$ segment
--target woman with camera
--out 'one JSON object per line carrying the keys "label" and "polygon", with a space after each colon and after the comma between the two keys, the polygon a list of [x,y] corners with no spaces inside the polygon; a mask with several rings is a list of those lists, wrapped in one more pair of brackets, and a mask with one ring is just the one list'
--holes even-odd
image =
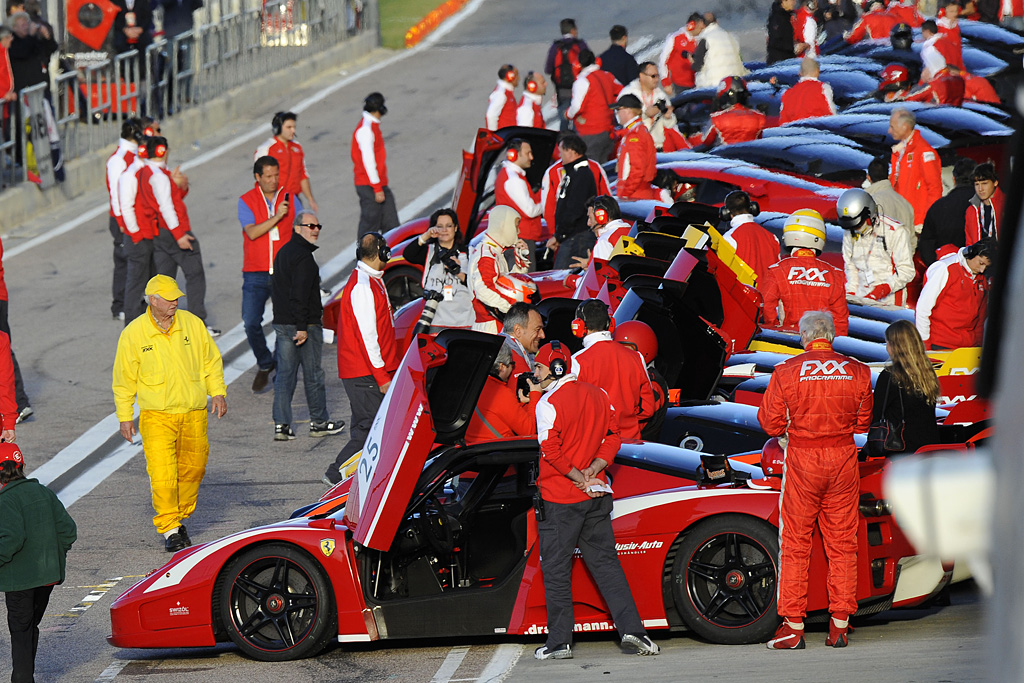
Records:
{"label": "woman with camera", "polygon": [[[937,376],[914,323],[908,320],[897,320],[886,329],[886,347],[892,362],[879,374],[874,390],[873,426],[885,419],[898,431],[901,427],[904,444],[902,452],[911,453],[923,446],[939,442],[939,436],[935,408],[940,392]],[[895,455],[896,452],[880,453],[874,452],[870,455]]]}
{"label": "woman with camera", "polygon": [[422,286],[428,307],[432,301],[436,302],[436,311],[429,322],[431,334],[446,328],[471,328],[475,320],[472,294],[467,284],[468,256],[459,227],[456,213],[450,209],[441,209],[430,215],[429,229],[407,245],[403,253],[404,258],[411,263],[423,266]]}

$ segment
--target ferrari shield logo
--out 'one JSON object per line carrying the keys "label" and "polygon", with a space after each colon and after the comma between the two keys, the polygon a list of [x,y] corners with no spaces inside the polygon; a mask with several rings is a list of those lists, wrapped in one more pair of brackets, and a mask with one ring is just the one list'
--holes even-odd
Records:
{"label": "ferrari shield logo", "polygon": [[330,557],[333,552],[335,548],[335,540],[331,538],[325,538],[320,540],[320,549],[325,557]]}

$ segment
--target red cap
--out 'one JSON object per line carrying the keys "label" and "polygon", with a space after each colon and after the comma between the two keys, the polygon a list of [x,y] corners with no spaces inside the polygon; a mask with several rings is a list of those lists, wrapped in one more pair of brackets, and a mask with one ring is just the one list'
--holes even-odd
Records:
{"label": "red cap", "polygon": [[0,442],[0,463],[9,462],[7,461],[13,462],[17,465],[24,465],[24,459],[22,453],[17,445],[13,443]]}
{"label": "red cap", "polygon": [[561,359],[565,364],[567,368],[571,365],[571,355],[567,347],[562,344],[557,340],[553,341],[541,347],[535,356],[535,362],[550,368],[552,360]]}

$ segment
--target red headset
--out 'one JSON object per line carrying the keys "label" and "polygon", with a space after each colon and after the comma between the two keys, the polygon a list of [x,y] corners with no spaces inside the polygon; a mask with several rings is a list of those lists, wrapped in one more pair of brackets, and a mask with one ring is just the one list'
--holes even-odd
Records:
{"label": "red headset", "polygon": [[609,216],[607,211],[605,208],[595,207],[594,210],[594,214],[595,222],[599,225],[603,226],[609,224]]}
{"label": "red headset", "polygon": [[532,93],[536,93],[539,87],[537,83],[534,79],[535,77],[535,71],[531,71],[526,75],[525,87],[526,91]]}
{"label": "red headset", "polygon": [[144,128],[143,135],[146,137],[154,137],[157,133],[153,126],[148,126]]}
{"label": "red headset", "polygon": [[515,163],[519,157],[518,150],[511,146],[506,152],[506,159],[510,162]]}
{"label": "red headset", "polygon": [[692,21],[690,21],[686,24],[685,28],[688,33],[692,33],[696,27],[696,22]]}
{"label": "red headset", "polygon": [[155,154],[156,158],[161,158],[166,156],[167,150],[167,146],[162,144],[156,145]]}
{"label": "red headset", "polygon": [[515,67],[510,67],[506,73],[504,77],[507,82],[513,83],[518,75],[518,73]]}
{"label": "red headset", "polygon": [[[574,336],[578,338],[583,338],[587,335],[586,324],[583,318],[577,316],[571,323],[571,329]],[[609,327],[608,332],[613,335],[615,328],[615,319],[609,316]]]}

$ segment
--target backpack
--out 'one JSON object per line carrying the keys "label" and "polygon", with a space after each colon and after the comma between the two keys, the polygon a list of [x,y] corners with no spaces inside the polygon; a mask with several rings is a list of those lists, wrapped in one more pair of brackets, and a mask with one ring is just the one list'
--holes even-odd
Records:
{"label": "backpack", "polygon": [[574,81],[582,69],[579,62],[580,46],[579,41],[573,39],[560,41],[559,48],[555,56],[553,73],[552,75],[555,86],[561,89],[568,89],[572,87]]}

